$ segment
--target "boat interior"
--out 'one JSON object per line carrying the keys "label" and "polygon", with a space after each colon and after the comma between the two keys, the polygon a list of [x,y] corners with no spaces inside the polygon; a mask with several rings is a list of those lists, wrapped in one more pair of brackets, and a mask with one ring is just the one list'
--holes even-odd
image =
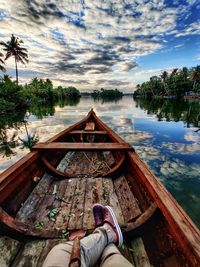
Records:
{"label": "boat interior", "polygon": [[0,244],[0,267],[9,266],[37,267],[42,266],[45,258],[52,247],[59,243],[64,242],[80,230],[86,235],[91,234],[95,226],[92,211],[93,204],[98,203],[111,206],[115,212],[124,234],[124,244],[120,249],[121,253],[136,267],[145,266],[151,266],[178,267],[191,266],[182,248],[175,238],[168,222],[158,206],[153,196],[142,179],[142,173],[137,164],[133,164],[133,157],[137,162],[137,156],[132,147],[126,143],[114,133],[110,134],[104,124],[96,120],[95,116],[92,112],[86,119],[51,139],[46,143],[36,145],[28,156],[10,170],[6,172],[0,181],[0,201],[1,205],[0,222],[1,231]]}

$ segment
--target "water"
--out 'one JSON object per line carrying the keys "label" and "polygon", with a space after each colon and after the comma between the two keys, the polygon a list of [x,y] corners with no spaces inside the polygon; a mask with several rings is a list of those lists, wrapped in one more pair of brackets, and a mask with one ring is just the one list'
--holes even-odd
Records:
{"label": "water", "polygon": [[196,224],[200,227],[200,140],[199,122],[200,120],[200,102],[196,101],[191,102],[185,101],[163,100],[155,101],[134,101],[131,96],[124,96],[120,101],[110,102],[95,101],[89,97],[82,97],[80,102],[72,103],[60,103],[56,105],[42,106],[34,106],[25,113],[19,114],[13,114],[8,118],[0,118],[1,137],[4,141],[4,145],[0,146],[0,157],[1,161],[0,168],[1,172],[7,168],[28,152],[28,148],[23,147],[22,139],[26,141],[27,137],[24,123],[24,119],[28,121],[27,126],[29,134],[37,136],[41,142],[48,139],[68,126],[76,122],[85,116],[92,107],[99,117],[123,138],[128,142],[133,145],[142,159],[144,159],[153,171],[177,200],[190,216]]}

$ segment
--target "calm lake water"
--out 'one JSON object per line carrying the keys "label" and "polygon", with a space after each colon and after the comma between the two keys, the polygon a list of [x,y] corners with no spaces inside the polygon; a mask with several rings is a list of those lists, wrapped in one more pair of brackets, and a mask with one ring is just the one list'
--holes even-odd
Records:
{"label": "calm lake water", "polygon": [[[133,145],[138,153],[147,163],[153,171],[191,217],[196,224],[200,227],[200,124],[200,101],[176,101],[172,100],[158,101],[134,101],[131,96],[124,96],[121,100],[112,102],[95,101],[89,97],[82,97],[79,103],[65,103],[47,106],[41,105],[37,107],[32,107],[26,114],[25,118],[28,122],[27,127],[30,135],[37,134],[40,141],[44,141],[84,117],[92,107],[99,117],[121,136],[126,141]],[[7,168],[28,152],[29,150],[23,147],[21,140],[27,139],[24,123],[22,122],[24,118],[24,114],[13,114],[10,118],[5,118],[0,120],[1,137],[4,141],[4,145],[0,145],[0,170],[1,172]]]}

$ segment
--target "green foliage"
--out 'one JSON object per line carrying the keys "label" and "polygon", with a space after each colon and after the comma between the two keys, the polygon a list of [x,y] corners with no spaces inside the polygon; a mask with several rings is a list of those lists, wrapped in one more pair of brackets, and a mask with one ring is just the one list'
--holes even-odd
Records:
{"label": "green foliage", "polygon": [[43,228],[44,226],[44,222],[42,221],[36,221],[34,225],[36,228]]}
{"label": "green foliage", "polygon": [[27,148],[31,150],[38,142],[39,141],[39,137],[35,132],[32,136],[30,135],[27,136],[27,140],[24,140],[20,138],[18,139],[22,142],[23,146],[22,148]]}
{"label": "green foliage", "polygon": [[42,79],[34,78],[30,83],[25,85],[24,88],[24,95],[29,101],[29,103],[39,103],[37,104],[45,103],[49,101],[52,101],[54,97],[53,86],[52,82],[48,79],[44,80]]}
{"label": "green foliage", "polygon": [[187,69],[189,68],[184,67],[181,69],[173,69],[171,73],[169,73],[165,71],[161,73],[160,77],[156,76],[151,77],[149,81],[145,82],[140,85],[137,85],[136,90],[134,93],[134,97],[154,98],[156,97],[163,96],[171,96],[180,97],[191,91],[195,92],[199,92],[200,86],[200,66],[198,66],[193,68]]}
{"label": "green foliage", "polygon": [[59,87],[55,88],[54,92],[55,98],[60,100],[65,99],[79,99],[81,96],[80,91],[74,87],[70,86],[71,87],[66,87],[66,88],[61,86],[57,86]]}
{"label": "green foliage", "polygon": [[50,221],[55,221],[56,219],[57,214],[58,216],[59,210],[58,208],[55,208],[51,209],[48,213],[48,217]]}
{"label": "green foliage", "polygon": [[124,94],[117,89],[113,90],[112,89],[108,90],[106,90],[102,88],[100,89],[102,90],[94,90],[91,95],[93,95],[91,96],[95,99],[100,99],[98,98],[105,99],[114,99],[121,98],[123,95]]}
{"label": "green foliage", "polygon": [[1,78],[0,81],[0,114],[5,114],[10,112],[17,111],[24,109],[27,107],[27,103],[26,99],[23,95],[22,90],[23,89],[22,86],[17,85],[15,82],[11,81],[11,80],[8,76],[4,76],[4,78]]}

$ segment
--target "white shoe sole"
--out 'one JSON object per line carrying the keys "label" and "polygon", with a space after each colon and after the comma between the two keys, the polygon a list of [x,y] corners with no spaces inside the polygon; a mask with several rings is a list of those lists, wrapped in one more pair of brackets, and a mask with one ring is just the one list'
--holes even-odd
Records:
{"label": "white shoe sole", "polygon": [[115,214],[113,210],[110,206],[105,206],[110,212],[111,215],[114,222],[114,225],[116,229],[118,236],[118,246],[121,246],[123,243],[123,236],[120,228]]}

